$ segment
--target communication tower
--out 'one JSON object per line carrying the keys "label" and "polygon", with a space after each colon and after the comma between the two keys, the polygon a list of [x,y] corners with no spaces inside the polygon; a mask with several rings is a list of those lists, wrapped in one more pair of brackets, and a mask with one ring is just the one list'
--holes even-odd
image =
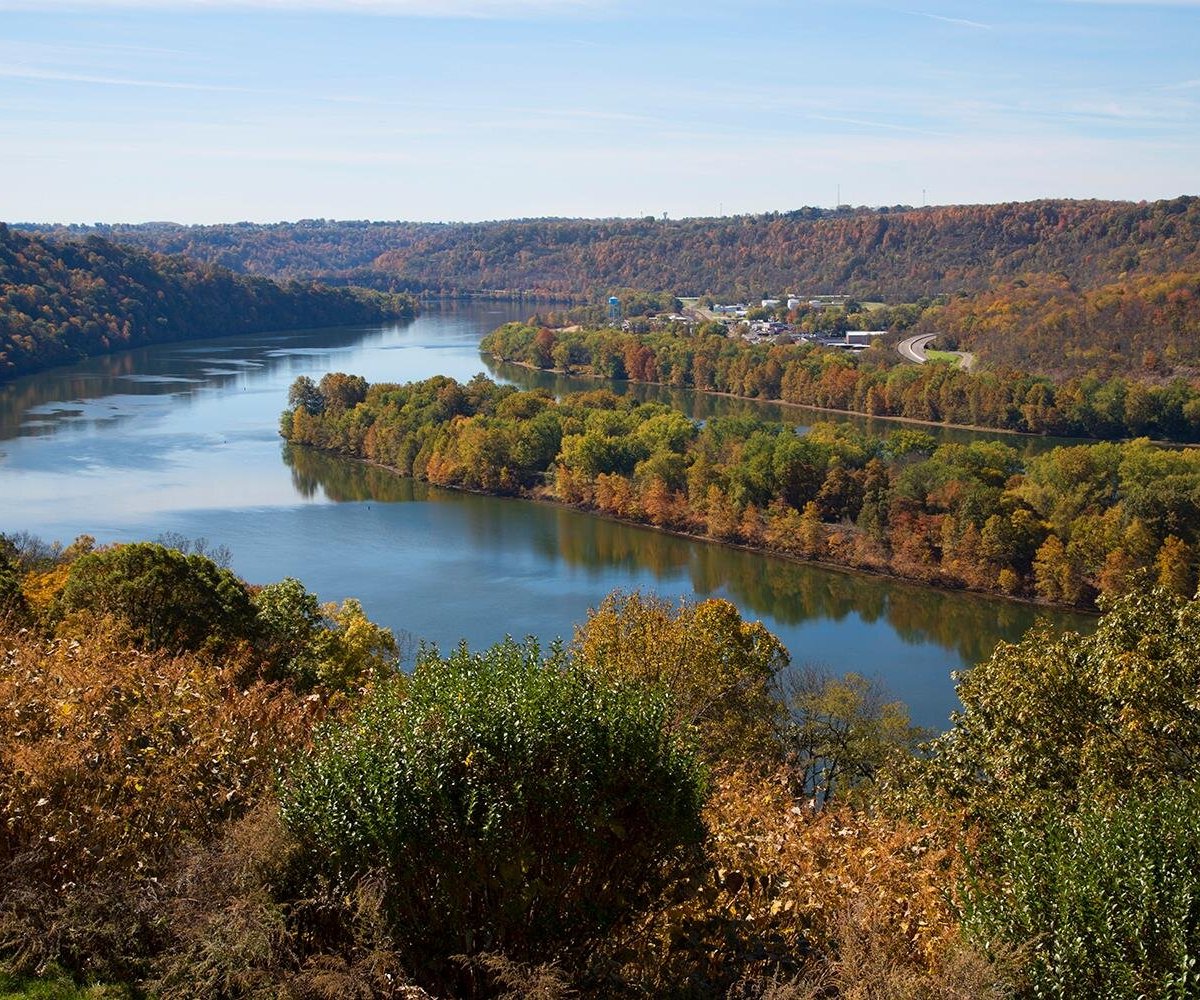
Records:
{"label": "communication tower", "polygon": [[621,319],[621,312],[620,299],[616,296],[610,296],[608,300],[608,309],[610,325],[616,326],[620,325]]}

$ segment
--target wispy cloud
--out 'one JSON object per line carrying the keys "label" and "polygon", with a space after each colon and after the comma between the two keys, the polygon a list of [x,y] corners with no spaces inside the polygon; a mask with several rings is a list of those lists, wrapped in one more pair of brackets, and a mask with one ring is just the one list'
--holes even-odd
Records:
{"label": "wispy cloud", "polygon": [[867,119],[833,115],[817,114],[807,115],[811,120],[840,124],[846,124],[869,129],[876,129],[894,132],[901,132],[928,135],[945,135],[949,133],[918,127]]}
{"label": "wispy cloud", "polygon": [[1129,6],[1140,7],[1159,6],[1182,7],[1200,7],[1200,0],[1059,0],[1065,3],[1086,4],[1112,6]]}
{"label": "wispy cloud", "polygon": [[980,30],[993,30],[993,25],[968,19],[941,15],[936,13],[912,10],[904,13],[950,24]]}
{"label": "wispy cloud", "polygon": [[496,18],[537,15],[566,15],[593,12],[611,7],[611,0],[0,0],[0,10],[47,13],[104,10],[165,11],[177,12],[256,11],[290,13],[300,11],[409,17]]}
{"label": "wispy cloud", "polygon": [[0,67],[0,78],[20,79],[144,88],[212,92],[236,92],[241,93],[256,92],[245,88],[222,85],[102,75],[9,65]]}

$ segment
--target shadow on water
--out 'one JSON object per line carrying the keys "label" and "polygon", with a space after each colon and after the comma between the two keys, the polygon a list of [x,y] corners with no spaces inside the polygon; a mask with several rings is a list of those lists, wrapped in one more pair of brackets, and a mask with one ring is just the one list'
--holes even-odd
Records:
{"label": "shadow on water", "polygon": [[334,502],[443,503],[458,505],[462,528],[472,545],[494,545],[501,537],[510,544],[517,539],[543,559],[548,567],[563,565],[601,576],[618,570],[630,577],[665,581],[687,579],[697,596],[727,596],[745,610],[779,625],[794,627],[815,621],[885,623],[903,642],[912,645],[932,644],[955,653],[963,664],[975,663],[989,655],[998,641],[1017,641],[1038,618],[1049,618],[1057,628],[1089,632],[1095,623],[1092,617],[955,592],[934,590],[893,580],[825,568],[697,540],[683,538],[556,506],[445,491],[376,467],[301,448],[284,448],[284,456],[297,490],[309,499],[322,494]]}

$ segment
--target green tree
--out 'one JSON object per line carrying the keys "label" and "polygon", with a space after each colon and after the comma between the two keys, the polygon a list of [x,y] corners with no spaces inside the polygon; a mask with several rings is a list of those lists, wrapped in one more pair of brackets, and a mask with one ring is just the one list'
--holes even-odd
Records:
{"label": "green tree", "polygon": [[428,984],[444,986],[453,976],[452,956],[498,951],[517,961],[541,960],[560,949],[584,949],[620,919],[655,896],[668,874],[665,864],[699,841],[703,778],[694,757],[670,726],[670,701],[649,687],[613,680],[575,665],[559,647],[544,655],[536,644],[509,641],[476,655],[463,646],[446,659],[427,651],[407,685],[379,684],[352,714],[322,729],[311,752],[298,759],[284,779],[281,795],[283,820],[299,841],[304,865],[314,878],[327,877],[347,890],[365,879],[383,877],[387,922],[410,967]]}
{"label": "green tree", "polygon": [[936,742],[937,771],[952,793],[977,805],[1018,803],[1060,810],[1086,795],[1115,795],[1131,789],[1151,790],[1168,783],[1191,779],[1200,763],[1200,716],[1195,707],[1196,690],[1200,690],[1200,603],[1157,589],[1139,589],[1108,604],[1093,635],[1054,635],[1046,626],[1032,629],[1019,644],[1002,644],[991,657],[958,677],[957,693],[964,709],[954,717],[952,728]]}
{"label": "green tree", "polygon": [[288,396],[288,404],[291,409],[301,408],[311,416],[318,416],[324,413],[326,401],[316,383],[309,376],[299,376],[291,385]]}
{"label": "green tree", "polygon": [[873,781],[878,774],[896,755],[910,753],[927,734],[912,725],[907,708],[901,701],[888,700],[881,685],[852,672],[837,678],[810,667],[791,674],[786,685],[786,701],[789,717],[783,732],[784,746],[795,755],[804,789],[815,809],[822,807],[834,796],[845,797]]}
{"label": "green tree", "polygon": [[1000,942],[1022,949],[1026,962],[1024,995],[1051,1000],[1167,998],[1196,996],[1200,981],[1195,956],[1200,948],[1200,918],[1195,901],[1200,895],[1200,789],[1192,784],[1132,795],[1115,802],[1087,802],[1074,814],[1052,813],[1034,820],[1017,811],[994,822],[987,838],[967,852],[967,872],[960,884],[965,929],[972,938],[990,947]]}
{"label": "green tree", "polygon": [[240,640],[252,640],[257,634],[255,610],[245,585],[232,572],[197,554],[187,555],[154,543],[130,543],[86,554],[73,563],[58,607],[63,614],[80,613],[110,617],[121,623],[132,640],[148,648],[170,651],[228,647]]}

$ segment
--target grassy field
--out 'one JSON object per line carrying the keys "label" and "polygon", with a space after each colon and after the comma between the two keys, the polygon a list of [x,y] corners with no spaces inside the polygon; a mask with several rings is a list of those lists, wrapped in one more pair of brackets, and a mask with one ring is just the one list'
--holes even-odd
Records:
{"label": "grassy field", "polygon": [[962,360],[961,356],[955,353],[930,349],[926,349],[925,354],[928,360],[932,361],[948,363],[956,367],[960,365]]}
{"label": "grassy field", "polygon": [[17,976],[0,971],[0,1000],[127,1000],[132,995],[123,987],[103,985],[79,987],[66,975],[53,971],[39,977]]}

